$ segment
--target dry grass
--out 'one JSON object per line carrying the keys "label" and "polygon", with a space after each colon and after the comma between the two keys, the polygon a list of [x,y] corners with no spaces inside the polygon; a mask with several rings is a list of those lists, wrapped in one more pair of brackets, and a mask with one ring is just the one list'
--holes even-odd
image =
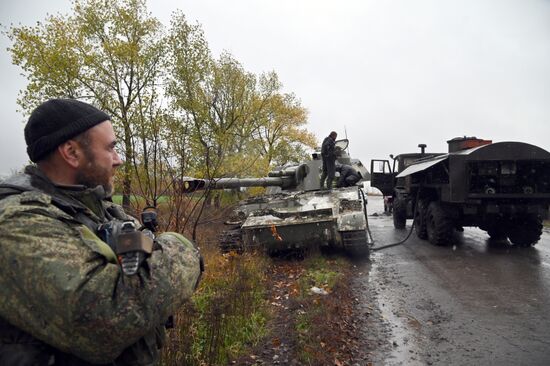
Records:
{"label": "dry grass", "polygon": [[[265,332],[266,315],[265,288],[265,257],[251,254],[239,256],[232,254],[220,254],[217,243],[218,234],[224,229],[223,221],[227,219],[227,209],[207,206],[202,216],[204,224],[198,226],[197,242],[205,262],[205,270],[200,285],[190,301],[174,315],[174,328],[168,330],[160,361],[160,365],[223,365],[259,339]],[[193,225],[183,223],[191,217],[191,223],[195,213],[189,211],[192,206],[182,199],[180,215],[170,215],[172,206],[163,202],[158,209],[162,229],[180,231],[178,228],[185,228],[184,234],[190,239]],[[135,207],[138,213],[140,207]]]}
{"label": "dry grass", "polygon": [[[161,357],[160,365],[225,365],[249,353],[251,349],[266,347],[262,342],[281,335],[271,334],[275,329],[267,324],[273,315],[270,305],[270,282],[266,275],[269,268],[278,264],[261,254],[246,253],[242,255],[220,253],[216,242],[228,212],[213,207],[203,213],[209,224],[199,226],[197,241],[205,261],[206,269],[199,287],[191,301],[174,315],[176,326],[168,331]],[[304,269],[303,276],[294,276],[298,303],[302,310],[297,314],[282,314],[286,324],[293,324],[297,342],[295,352],[297,360],[306,364],[323,364],[338,355],[342,346],[336,338],[342,330],[335,331],[340,324],[340,317],[349,313],[340,296],[342,279],[347,273],[346,269],[350,264],[342,259],[330,259],[317,255],[312,255],[299,265]],[[325,297],[310,294],[309,289],[313,286],[325,289],[332,295]]]}
{"label": "dry grass", "polygon": [[193,297],[192,302],[175,314],[175,328],[168,332],[167,342],[162,355],[162,365],[224,365],[231,359],[237,357],[246,349],[254,345],[265,333],[265,325],[267,317],[265,294],[265,258],[252,254],[240,255],[230,254],[222,255],[217,250],[208,248],[202,252],[205,258],[206,270],[201,285]]}
{"label": "dry grass", "polygon": [[[348,293],[347,282],[342,280],[349,274],[348,268],[352,265],[344,258],[330,259],[324,257],[316,256],[305,261],[304,266],[306,270],[299,283],[301,297],[300,301],[303,312],[299,313],[296,319],[295,328],[298,335],[299,343],[298,357],[301,362],[308,365],[333,364],[345,347],[340,337],[343,331],[345,319],[352,315],[349,301],[346,297]],[[314,286],[325,290],[330,294],[327,296],[321,296],[313,294],[309,290]]]}

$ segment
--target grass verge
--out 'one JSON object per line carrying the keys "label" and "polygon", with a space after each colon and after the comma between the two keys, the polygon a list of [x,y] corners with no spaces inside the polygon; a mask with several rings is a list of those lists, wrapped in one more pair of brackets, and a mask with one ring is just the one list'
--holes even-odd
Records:
{"label": "grass verge", "polygon": [[193,297],[193,302],[179,311],[175,317],[176,321],[175,328],[168,332],[167,344],[163,350],[161,365],[226,365],[229,360],[237,357],[253,345],[265,335],[267,316],[265,296],[265,257],[254,255],[224,255],[214,252],[204,253],[206,265],[205,275],[199,288]]}
{"label": "grass verge", "polygon": [[[346,301],[341,301],[340,294],[345,292],[346,283],[344,279],[348,272],[351,265],[345,258],[332,259],[321,256],[314,256],[304,261],[305,272],[298,281],[299,291],[299,300],[302,310],[298,312],[295,321],[295,328],[298,335],[298,350],[297,354],[299,361],[306,365],[333,364],[338,355],[341,340],[337,339],[340,334],[341,320],[350,314],[351,309],[345,309]],[[315,288],[326,291],[325,295],[316,293],[311,290]]]}

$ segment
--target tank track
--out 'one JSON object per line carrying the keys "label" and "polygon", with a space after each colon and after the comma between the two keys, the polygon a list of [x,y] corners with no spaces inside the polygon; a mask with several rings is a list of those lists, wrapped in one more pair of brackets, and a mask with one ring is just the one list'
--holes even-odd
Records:
{"label": "tank track", "polygon": [[356,230],[354,231],[342,231],[341,234],[344,248],[346,252],[353,256],[361,257],[365,257],[369,255],[370,250],[367,238],[367,234],[365,230]]}
{"label": "tank track", "polygon": [[219,245],[221,253],[227,253],[231,251],[234,251],[238,253],[243,253],[244,249],[242,238],[242,234],[240,225],[227,230],[226,230],[219,235]]}

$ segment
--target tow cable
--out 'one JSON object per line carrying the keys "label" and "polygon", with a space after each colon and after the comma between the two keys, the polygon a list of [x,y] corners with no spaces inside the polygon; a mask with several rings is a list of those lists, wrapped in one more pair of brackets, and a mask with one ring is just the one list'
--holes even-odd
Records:
{"label": "tow cable", "polygon": [[[413,222],[409,231],[406,237],[402,240],[398,242],[384,245],[377,247],[370,248],[370,251],[377,251],[387,249],[396,246],[404,244],[410,237],[414,229],[416,223],[416,219],[417,208],[418,204],[415,204],[413,215]],[[367,228],[367,232],[370,238],[371,242],[375,243],[371,232],[366,208],[367,204],[367,200],[364,193],[362,189],[359,189],[363,198],[363,210],[366,221]],[[416,200],[415,202],[418,202],[419,195],[420,193],[420,189],[418,189]]]}

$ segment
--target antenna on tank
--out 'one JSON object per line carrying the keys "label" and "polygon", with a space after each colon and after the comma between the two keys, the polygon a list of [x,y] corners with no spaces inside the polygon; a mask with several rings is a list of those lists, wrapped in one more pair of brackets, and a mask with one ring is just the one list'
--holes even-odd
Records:
{"label": "antenna on tank", "polygon": [[[346,141],[348,139],[347,135],[347,132],[345,124],[344,127],[344,132]],[[351,156],[349,144],[349,140],[348,140],[347,151],[348,149],[348,154],[350,154]]]}

